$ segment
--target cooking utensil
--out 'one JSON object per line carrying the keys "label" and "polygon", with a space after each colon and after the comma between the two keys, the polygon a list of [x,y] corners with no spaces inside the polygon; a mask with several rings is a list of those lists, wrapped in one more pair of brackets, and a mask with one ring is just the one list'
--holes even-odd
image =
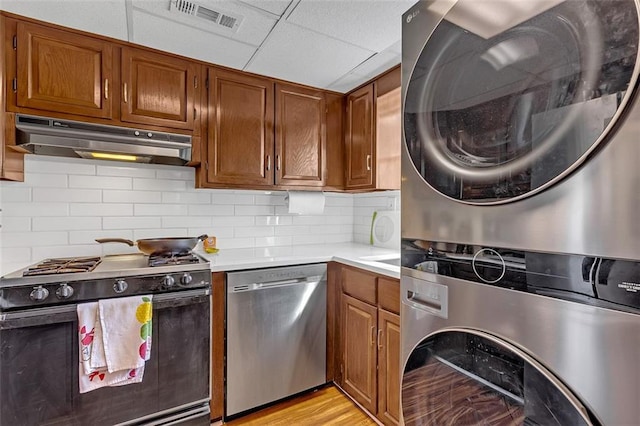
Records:
{"label": "cooking utensil", "polygon": [[163,238],[141,239],[134,241],[122,238],[104,238],[96,239],[95,241],[102,244],[103,243],[114,242],[123,243],[132,246],[137,245],[138,250],[148,255],[162,253],[178,253],[191,251],[197,244],[200,241],[209,237],[205,234],[195,237],[179,237]]}

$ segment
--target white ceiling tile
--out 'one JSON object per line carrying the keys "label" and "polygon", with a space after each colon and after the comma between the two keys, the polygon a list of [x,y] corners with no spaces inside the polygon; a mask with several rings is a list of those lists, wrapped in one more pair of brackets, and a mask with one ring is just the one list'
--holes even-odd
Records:
{"label": "white ceiling tile", "polygon": [[0,9],[10,12],[40,20],[123,40],[128,40],[125,0],[0,0]]}
{"label": "white ceiling tile", "polygon": [[384,49],[401,38],[401,18],[403,13],[414,4],[416,0],[302,0],[286,19],[290,22],[362,47],[378,52]]}
{"label": "white ceiling tile", "polygon": [[[277,17],[265,12],[231,0],[190,0],[199,5],[241,19],[241,23],[236,31],[192,15],[185,14],[174,10],[170,10],[170,0],[132,0],[133,9],[141,10],[166,19],[173,22],[185,25],[255,46],[259,46],[272,29],[277,21]],[[172,34],[176,31],[167,31]],[[168,23],[164,24],[172,26]]]}
{"label": "white ceiling tile", "polygon": [[368,78],[372,78],[393,67],[399,64],[401,59],[399,54],[385,50],[373,56],[358,66],[353,71],[354,73]]}
{"label": "white ceiling tile", "polygon": [[369,79],[366,77],[352,73],[348,73],[335,81],[325,88],[338,92],[346,93],[354,89],[358,86],[364,83]]}
{"label": "white ceiling tile", "polygon": [[401,46],[402,48],[402,43],[400,39],[399,40],[390,46],[386,49],[384,50],[394,52],[398,54],[401,54],[402,51]]}
{"label": "white ceiling tile", "polygon": [[[252,46],[202,31],[196,28],[168,22],[162,18],[138,11],[133,12],[133,42],[154,48],[209,62],[239,69],[243,67],[255,52],[256,48]],[[171,27],[171,31],[166,30]]]}
{"label": "white ceiling tile", "polygon": [[239,0],[242,2],[266,11],[276,15],[281,16],[285,11],[291,2],[291,0]]}
{"label": "white ceiling tile", "polygon": [[325,87],[332,82],[352,69],[375,52],[369,51],[288,23],[281,21],[271,33],[261,48],[244,70],[319,87]]}

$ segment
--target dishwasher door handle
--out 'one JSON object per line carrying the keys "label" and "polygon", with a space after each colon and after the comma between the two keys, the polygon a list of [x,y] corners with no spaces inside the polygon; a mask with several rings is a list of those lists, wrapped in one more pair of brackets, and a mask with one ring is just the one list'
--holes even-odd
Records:
{"label": "dishwasher door handle", "polygon": [[230,291],[234,293],[239,292],[253,291],[263,289],[287,286],[296,285],[318,283],[323,281],[327,279],[323,276],[318,275],[318,276],[303,277],[295,279],[291,279],[276,281],[246,284],[235,285]]}

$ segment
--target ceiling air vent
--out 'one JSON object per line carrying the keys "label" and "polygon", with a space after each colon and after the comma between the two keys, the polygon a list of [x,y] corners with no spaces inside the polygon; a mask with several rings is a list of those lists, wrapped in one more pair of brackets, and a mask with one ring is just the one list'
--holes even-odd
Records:
{"label": "ceiling air vent", "polygon": [[212,9],[188,0],[171,0],[170,5],[170,11],[182,14],[193,16],[210,22],[226,29],[236,32],[238,29],[243,18],[242,16],[231,14],[218,9]]}

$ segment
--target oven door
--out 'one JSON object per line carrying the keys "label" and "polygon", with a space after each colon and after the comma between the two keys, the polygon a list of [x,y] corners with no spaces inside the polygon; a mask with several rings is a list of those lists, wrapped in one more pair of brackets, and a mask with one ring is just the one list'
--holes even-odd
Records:
{"label": "oven door", "polygon": [[150,360],[145,365],[144,379],[141,383],[117,387],[106,387],[80,395],[78,385],[78,345],[76,305],[70,305],[5,313],[0,318],[0,425],[110,425],[135,421],[152,424],[172,424],[193,421],[188,409],[197,405],[203,419],[202,424],[208,424],[209,377],[210,339],[210,298],[208,289],[202,289],[154,296],[153,323],[153,343]]}
{"label": "oven door", "polygon": [[402,408],[405,425],[557,425],[591,425],[592,422],[586,409],[574,395],[556,377],[533,358],[516,347],[487,333],[469,329],[447,329],[428,336],[414,348],[405,365],[402,384]]}
{"label": "oven door", "polygon": [[411,67],[404,103],[404,132],[407,151],[415,170],[428,185],[445,197],[471,204],[496,204],[514,201],[541,191],[574,171],[610,134],[631,98],[638,79],[638,50],[639,30],[637,1],[552,0],[546,1],[493,1],[459,0],[444,16],[428,38],[414,64],[403,64]]}

